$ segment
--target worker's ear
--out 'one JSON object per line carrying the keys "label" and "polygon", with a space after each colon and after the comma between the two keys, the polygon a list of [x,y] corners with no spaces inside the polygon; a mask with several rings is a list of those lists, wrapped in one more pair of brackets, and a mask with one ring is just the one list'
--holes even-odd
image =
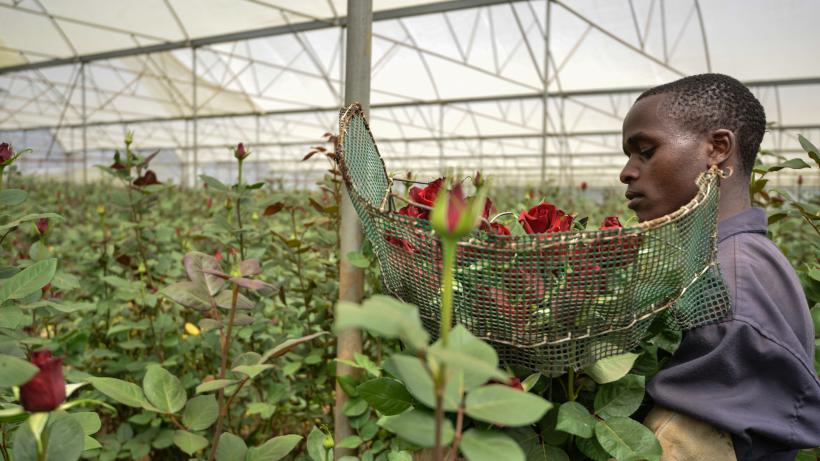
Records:
{"label": "worker's ear", "polygon": [[737,144],[737,139],[735,135],[731,130],[725,129],[719,129],[711,132],[708,141],[712,147],[709,153],[709,165],[716,165],[721,168],[730,167],[736,168],[738,159]]}

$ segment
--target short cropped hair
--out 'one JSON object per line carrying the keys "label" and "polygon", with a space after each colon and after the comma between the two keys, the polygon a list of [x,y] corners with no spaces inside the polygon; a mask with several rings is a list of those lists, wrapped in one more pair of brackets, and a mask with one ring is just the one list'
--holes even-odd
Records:
{"label": "short cropped hair", "polygon": [[737,80],[726,75],[714,73],[686,76],[678,80],[649,89],[640,95],[636,101],[654,95],[667,95],[660,109],[684,129],[700,134],[719,129],[729,129],[736,135],[741,168],[747,175],[751,172],[766,129],[766,121],[764,109],[759,101],[746,86]]}

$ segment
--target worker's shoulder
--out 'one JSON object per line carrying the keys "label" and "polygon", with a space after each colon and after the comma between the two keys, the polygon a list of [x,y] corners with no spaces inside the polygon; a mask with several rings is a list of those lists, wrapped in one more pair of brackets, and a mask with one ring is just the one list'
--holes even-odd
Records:
{"label": "worker's shoulder", "polygon": [[721,241],[719,245],[720,268],[732,300],[735,319],[754,325],[762,331],[767,331],[774,337],[792,336],[803,348],[807,348],[813,340],[810,318],[806,298],[796,272],[779,248],[763,233],[750,232],[736,234]]}
{"label": "worker's shoulder", "polygon": [[736,276],[751,276],[764,286],[777,284],[785,280],[791,281],[797,284],[794,288],[800,289],[799,281],[793,267],[779,248],[764,234],[757,232],[745,232],[732,235],[720,242],[718,249],[719,262],[722,270],[729,272],[734,272]]}

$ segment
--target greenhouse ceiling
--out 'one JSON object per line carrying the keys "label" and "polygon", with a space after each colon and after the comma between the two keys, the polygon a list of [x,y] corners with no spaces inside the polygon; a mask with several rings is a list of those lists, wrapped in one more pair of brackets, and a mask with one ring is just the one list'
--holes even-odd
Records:
{"label": "greenhouse ceiling", "polygon": [[[545,179],[568,185],[587,180],[603,186],[615,184],[624,160],[620,145],[621,120],[641,90],[682,76],[712,71],[730,74],[748,84],[764,105],[771,127],[763,146],[788,157],[799,154],[798,133],[820,144],[820,64],[815,19],[820,16],[820,2],[809,0],[453,0],[447,1],[373,0],[371,125],[389,170],[428,178],[449,167],[464,171],[480,169],[505,181],[536,182]],[[256,162],[251,176],[294,185],[309,185],[328,168],[319,161],[301,162],[310,146],[320,143],[324,132],[334,131],[343,100],[345,0],[0,0],[0,108],[0,138],[17,146],[34,148],[25,165],[30,171],[81,180],[97,175],[92,165],[107,163],[128,129],[135,131],[138,147],[162,151],[154,165],[162,178],[189,183],[202,172],[218,177],[231,175],[227,146],[243,140],[254,148]]]}

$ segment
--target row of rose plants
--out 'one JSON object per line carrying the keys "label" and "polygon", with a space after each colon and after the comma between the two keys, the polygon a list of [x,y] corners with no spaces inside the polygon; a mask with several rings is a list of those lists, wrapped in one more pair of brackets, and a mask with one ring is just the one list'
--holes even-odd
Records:
{"label": "row of rose plants", "polygon": [[[242,179],[242,165],[251,152],[240,144],[232,152],[238,164],[238,181],[232,186],[204,176],[205,190],[178,192],[149,168],[154,154],[135,152],[130,134],[121,153],[101,169],[111,178],[107,183],[83,186],[49,184],[47,188],[20,176],[12,164],[22,153],[3,143],[0,173],[8,171],[1,191],[3,252],[7,262],[0,277],[0,455],[5,460],[144,459],[280,459],[299,446],[316,422],[327,428],[332,385],[333,342],[329,335],[329,312],[336,293],[336,237],[333,231],[335,197],[324,195],[303,204],[285,194],[260,193],[264,184],[246,184]],[[32,242],[28,225],[32,226],[36,239]],[[40,212],[47,205],[57,213]]]}
{"label": "row of rose plants", "polygon": [[[339,304],[335,328],[360,327],[368,331],[363,352],[350,363],[363,374],[338,378],[350,399],[343,410],[356,434],[342,441],[330,438],[334,344],[329,331],[337,276],[338,203],[341,191],[333,153],[320,146],[307,156],[322,154],[332,162],[328,176],[308,199],[266,190],[263,184],[244,184],[240,172],[249,152],[242,144],[231,151],[239,165],[237,182],[233,187],[204,176],[205,189],[178,192],[149,169],[152,156],[134,152],[130,136],[123,151],[105,170],[119,185],[41,187],[12,171],[0,192],[2,245],[9,262],[0,271],[0,450],[3,459],[180,459],[277,459],[286,456],[317,461],[331,459],[334,449],[351,454],[350,459],[404,460],[423,447],[431,447],[436,455],[474,459],[656,459],[660,452],[654,437],[639,423],[648,408],[643,386],[675,348],[676,333],[655,326],[638,351],[556,377],[504,367],[491,347],[472,336],[462,325],[439,333],[439,340],[430,344],[413,307],[379,295],[360,305]],[[818,197],[766,189],[766,174],[784,168],[808,168],[807,164],[777,160],[769,166],[757,165],[751,192],[756,204],[770,209],[772,236],[797,267],[813,307],[820,299],[818,262],[799,242],[817,243]],[[458,187],[438,195],[439,188],[411,188],[411,200],[429,199],[430,209],[418,208],[434,221],[447,256],[462,232],[476,224],[490,232],[542,232],[583,221],[546,204],[521,203],[517,222],[497,223],[482,195],[466,201]],[[377,287],[378,269],[366,244],[364,252],[345,255],[351,262],[367,268],[371,288]],[[0,179],[20,154],[7,145],[0,147]],[[810,158],[820,166],[816,148],[805,142]],[[443,305],[450,306],[445,279]]]}

